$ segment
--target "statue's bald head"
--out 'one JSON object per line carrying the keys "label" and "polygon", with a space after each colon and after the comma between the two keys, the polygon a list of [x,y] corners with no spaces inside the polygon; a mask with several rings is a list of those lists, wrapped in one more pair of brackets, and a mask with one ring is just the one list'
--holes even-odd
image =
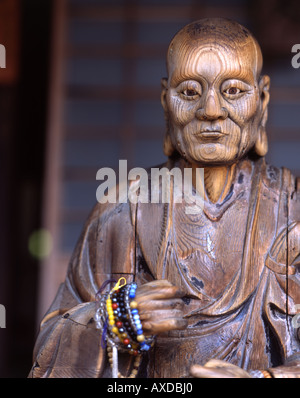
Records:
{"label": "statue's bald head", "polygon": [[168,78],[162,79],[162,93],[161,97],[167,123],[167,131],[164,147],[165,153],[169,155],[174,153],[174,149],[186,159],[197,164],[228,164],[239,160],[253,148],[258,156],[265,156],[267,149],[267,142],[265,128],[267,117],[267,107],[269,100],[269,88],[270,80],[268,76],[261,76],[262,64],[262,53],[259,45],[248,29],[233,21],[220,18],[211,18],[201,20],[191,23],[178,32],[170,43],[167,60]]}
{"label": "statue's bald head", "polygon": [[219,18],[209,18],[196,21],[187,25],[177,33],[169,45],[167,57],[167,64],[168,74],[172,73],[173,68],[178,62],[178,57],[188,57],[189,49],[212,46],[219,47],[220,51],[234,53],[238,54],[247,60],[252,67],[255,68],[254,73],[258,80],[261,73],[263,60],[260,46],[252,34],[248,29],[236,22],[227,19]]}

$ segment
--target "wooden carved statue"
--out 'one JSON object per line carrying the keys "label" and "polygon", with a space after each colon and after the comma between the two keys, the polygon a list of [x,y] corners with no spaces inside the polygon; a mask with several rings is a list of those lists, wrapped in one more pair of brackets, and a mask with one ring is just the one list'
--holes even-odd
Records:
{"label": "wooden carved statue", "polygon": [[167,56],[168,78],[162,80],[162,102],[167,124],[163,148],[168,159],[163,168],[204,169],[204,206],[197,212],[186,212],[186,203],[176,201],[175,190],[170,187],[170,201],[166,203],[115,203],[97,204],[90,215],[70,263],[66,278],[42,323],[34,351],[34,362],[29,377],[109,377],[117,375],[127,377],[300,377],[300,352],[299,329],[295,320],[300,303],[299,255],[300,251],[300,182],[286,168],[278,169],[265,163],[264,157],[268,150],[266,128],[270,78],[262,74],[262,56],[260,47],[250,32],[238,23],[222,19],[205,19],[187,25],[172,39]]}

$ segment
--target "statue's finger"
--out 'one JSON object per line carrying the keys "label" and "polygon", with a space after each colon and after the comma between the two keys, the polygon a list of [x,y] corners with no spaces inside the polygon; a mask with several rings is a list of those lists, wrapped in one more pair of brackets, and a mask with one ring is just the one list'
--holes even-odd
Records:
{"label": "statue's finger", "polygon": [[190,369],[190,373],[192,377],[199,378],[230,378],[233,376],[228,374],[225,369],[225,371],[221,369],[213,368],[208,368],[203,366],[197,365],[192,365]]}
{"label": "statue's finger", "polygon": [[186,319],[182,318],[169,318],[171,319],[166,319],[159,321],[147,321],[143,322],[143,328],[145,332],[149,332],[152,334],[157,334],[165,332],[172,330],[182,330],[186,328],[187,327],[187,323]]}
{"label": "statue's finger", "polygon": [[174,308],[172,309],[166,308],[168,309],[154,309],[156,310],[151,309],[148,311],[139,311],[139,315],[141,320],[144,319],[151,317],[153,321],[157,322],[162,321],[166,319],[177,318],[183,318],[183,313],[181,309]]}
{"label": "statue's finger", "polygon": [[182,300],[178,298],[171,299],[149,300],[144,300],[139,302],[138,304],[139,314],[142,315],[142,314],[150,311],[163,310],[171,310],[175,309],[182,310],[184,304]]}
{"label": "statue's finger", "polygon": [[165,286],[158,289],[145,289],[141,288],[140,291],[138,287],[135,300],[139,303],[140,303],[147,300],[154,300],[163,299],[178,298],[183,297],[185,294],[178,287],[172,286]]}

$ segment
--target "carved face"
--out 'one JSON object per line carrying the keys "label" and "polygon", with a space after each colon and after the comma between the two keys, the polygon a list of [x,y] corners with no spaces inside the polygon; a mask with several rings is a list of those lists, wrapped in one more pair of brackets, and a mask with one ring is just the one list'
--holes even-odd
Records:
{"label": "carved face", "polygon": [[169,120],[169,131],[172,143],[179,153],[190,162],[202,165],[213,164],[231,164],[238,160],[253,147],[256,142],[264,108],[263,101],[268,102],[262,95],[265,78],[259,83],[257,77],[257,60],[255,54],[254,47],[236,50],[229,46],[210,43],[199,45],[197,41],[192,44],[187,44],[178,51],[172,55],[172,61],[169,65],[169,78],[164,82],[165,88],[162,98],[164,108]]}

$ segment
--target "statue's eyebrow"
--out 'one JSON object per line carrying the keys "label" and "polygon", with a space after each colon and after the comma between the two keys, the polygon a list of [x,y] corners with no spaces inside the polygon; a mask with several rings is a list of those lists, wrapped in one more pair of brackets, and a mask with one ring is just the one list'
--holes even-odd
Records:
{"label": "statue's eyebrow", "polygon": [[[201,85],[201,78],[194,75],[193,76],[188,74],[182,74],[175,71],[169,80],[169,85],[176,88],[182,83],[189,80],[199,82]],[[220,83],[221,84],[222,84],[227,81],[232,80],[238,80],[247,85],[252,86],[256,83],[248,78],[247,80],[244,76],[242,77],[237,74],[237,75],[231,73],[226,76],[225,75]],[[218,77],[219,76],[216,76],[213,82],[214,83]]]}
{"label": "statue's eyebrow", "polygon": [[175,77],[173,74],[170,80],[170,85],[176,87],[177,87],[182,83],[187,80],[191,80],[188,77],[186,78],[182,76],[175,75]]}
{"label": "statue's eyebrow", "polygon": [[182,69],[178,70],[175,70],[172,74],[169,79],[169,84],[174,87],[176,87],[185,81],[191,80],[200,82],[202,80],[200,75],[198,76],[195,74],[187,73]]}

